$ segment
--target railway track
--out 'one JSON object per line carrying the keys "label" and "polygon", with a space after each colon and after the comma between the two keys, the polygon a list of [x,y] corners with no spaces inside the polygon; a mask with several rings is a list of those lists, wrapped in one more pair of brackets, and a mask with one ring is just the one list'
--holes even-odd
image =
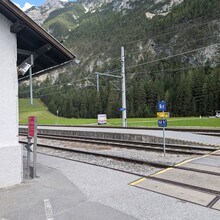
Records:
{"label": "railway track", "polygon": [[[75,137],[77,136],[72,137],[65,135],[61,136],[53,135],[46,135],[40,134],[39,133],[38,138],[49,139],[61,141],[78,142],[90,144],[102,145],[116,147],[131,149],[138,150],[144,150],[148,151],[161,152],[163,151],[162,144],[157,143],[147,142],[129,141],[125,140],[107,139],[87,137]],[[213,152],[217,149],[216,147],[204,146],[179,145],[175,144],[166,144],[166,152],[169,153],[181,154],[196,155],[202,155]],[[27,136],[27,134],[25,133],[20,133],[20,136]]]}
{"label": "railway track", "polygon": [[[42,153],[48,155],[55,156],[61,158],[79,162],[93,165],[126,173],[135,175],[141,177],[146,177],[154,180],[181,187],[188,188],[194,190],[208,193],[212,194],[219,195],[219,191],[212,190],[184,183],[173,181],[161,179],[151,175],[161,171],[159,170],[172,169],[183,170],[189,172],[200,173],[207,174],[215,176],[220,176],[219,172],[207,170],[203,170],[200,168],[192,168],[185,166],[181,162],[180,165],[178,163],[164,162],[156,162],[151,160],[136,158],[132,158],[125,154],[118,155],[114,155],[106,153],[100,152],[93,152],[92,150],[84,149],[83,150],[79,149],[72,148],[70,145],[64,146],[59,142],[57,146],[42,143],[38,144],[39,147],[49,149],[49,150]],[[101,140],[94,140],[93,138],[81,139],[81,137],[76,138],[68,137],[58,137],[54,135],[38,135],[39,139],[43,137],[45,139],[53,139],[54,142],[62,140],[64,142],[83,141],[83,143],[91,144],[97,143],[106,145],[106,141]],[[189,148],[189,149],[193,148],[200,151],[196,153],[204,155],[211,153],[208,151],[212,151],[217,150],[217,148],[211,147],[187,146],[179,145],[178,147],[184,149]],[[136,165],[144,167],[142,168],[147,171],[143,173],[133,167],[138,166]],[[126,141],[122,144],[130,144],[130,141]],[[26,141],[21,141],[20,143],[26,144]],[[132,142],[133,145],[139,143],[137,142]],[[101,160],[105,163],[96,162]],[[123,163],[123,166],[119,166],[120,163]],[[114,143],[119,148],[118,143]],[[139,148],[134,147],[139,152]],[[201,152],[201,148],[206,151]],[[175,145],[171,145],[169,146],[175,147]],[[143,146],[146,143],[141,143]],[[142,145],[141,150],[144,150]],[[134,148],[129,147],[129,149],[134,149]],[[192,155],[196,152],[191,152]],[[112,148],[112,143],[110,143],[110,144]],[[116,166],[111,164],[117,164]],[[108,139],[107,145],[109,141]],[[114,140],[110,140],[113,142]]]}
{"label": "railway track", "polygon": [[[63,147],[45,144],[38,144],[38,147],[48,148],[50,149],[63,151],[80,154],[87,155],[91,155],[97,157],[101,157],[106,159],[110,159],[118,161],[122,161],[128,163],[143,165],[161,169],[171,168],[176,169],[186,170],[191,171],[203,173],[220,176],[220,174],[219,173],[203,170],[190,168],[182,166],[181,167],[175,164],[176,163],[172,164],[168,163],[157,162],[146,160],[137,159],[129,158],[125,156],[121,156],[111,155],[103,153],[100,153],[89,151],[74,149],[66,147]],[[128,173],[133,174],[144,177],[146,175],[140,175],[139,173],[133,172],[129,172],[122,169],[123,170],[121,170],[117,168],[116,170]],[[20,141],[21,144],[27,144],[27,142],[25,141]],[[96,165],[97,167],[97,164],[86,162],[88,164]],[[98,165],[99,166],[109,168],[108,166]],[[75,161],[82,162],[81,160],[73,160]],[[62,158],[66,159],[68,158],[64,157],[58,156]]]}
{"label": "railway track", "polygon": [[[125,157],[121,156],[110,155],[106,154],[89,151],[82,150],[78,150],[70,148],[63,147],[59,147],[51,145],[43,144],[38,144],[39,147],[51,148],[52,149],[58,150],[62,150],[70,152],[78,153],[87,155],[91,155],[100,157],[109,158],[117,160],[122,160],[126,162],[142,164],[145,164],[150,165],[155,167],[164,168],[168,168],[169,166],[168,164],[158,163],[150,161],[139,160]],[[27,144],[27,142],[21,141],[20,142],[20,143],[25,144]]]}
{"label": "railway track", "polygon": [[[76,155],[85,155],[81,157],[104,158],[105,161],[110,160],[118,161],[116,163],[128,163],[132,164],[131,167],[138,165],[146,167],[150,167],[159,169],[163,169],[173,167],[178,163],[179,159],[174,162],[172,160],[172,156],[177,157],[183,158],[182,161],[190,157],[205,155],[209,154],[218,149],[217,147],[207,146],[194,146],[188,145],[166,144],[166,152],[168,156],[165,163],[161,156],[163,152],[163,148],[162,144],[145,142],[112,139],[76,136],[64,135],[61,136],[53,134],[38,134],[38,140],[43,143],[38,143],[38,147],[49,149],[53,151],[60,151],[55,153],[59,157],[65,152]],[[94,159],[95,161],[90,163],[90,160],[85,159],[89,164],[95,165],[98,159]],[[149,174],[141,175],[137,172],[128,172],[136,175],[145,176]],[[85,158],[81,159],[73,159],[76,161],[83,162]],[[20,136],[27,136],[27,133],[19,133]],[[123,172],[127,172],[122,169],[117,168],[116,170],[119,170]],[[66,157],[69,158],[68,154],[64,153]],[[27,141],[21,141],[24,145]],[[196,170],[196,172],[206,172],[204,171],[200,171]],[[103,148],[108,150],[103,152]],[[103,167],[109,168],[108,165]],[[183,169],[182,167],[176,169]],[[78,144],[81,147],[77,147]],[[214,172],[213,175],[217,175]],[[154,153],[153,156],[150,154]],[[184,168],[188,170],[188,168]],[[133,152],[135,155],[134,157]],[[146,155],[147,157],[143,156]]]}
{"label": "railway track", "polygon": [[[220,174],[215,170],[202,170],[204,167],[190,167],[179,161],[198,159],[202,156],[203,158],[210,154],[215,153],[213,158],[219,156],[219,153],[213,152],[219,149],[218,147],[208,146],[194,146],[188,145],[166,144],[167,160],[161,159],[159,162],[153,158],[149,157],[145,159],[144,157],[140,158],[136,158],[122,153],[121,155],[113,155],[109,149],[123,149],[123,152],[130,151],[144,152],[151,155],[151,151],[163,158],[161,153],[163,152],[162,144],[152,143],[147,143],[135,141],[129,141],[110,139],[102,139],[100,138],[68,136],[46,135],[39,134],[37,139],[41,142],[45,142],[44,144],[38,144],[39,148],[48,149],[39,152],[45,154],[82,163],[90,164],[94,166],[97,166],[122,172],[135,175],[141,177],[146,177],[151,180],[179,187],[210,194],[215,195],[215,199],[208,204],[207,207],[212,208],[215,203],[219,200],[220,193],[219,190],[213,189],[209,187],[204,187],[195,185],[188,182],[183,182],[175,179],[173,180],[160,178],[154,174],[162,170],[162,172],[172,169],[178,173],[181,170],[192,175],[197,175],[196,173],[208,174],[214,176],[220,176]],[[180,160],[176,163],[169,159],[170,155],[188,155],[188,158],[180,156]],[[82,149],[76,147],[78,147],[76,143],[80,143],[83,147],[84,144],[91,147]],[[141,172],[134,166],[142,166],[146,172]],[[102,149],[98,152],[94,152],[93,146],[97,149]],[[27,133],[20,133],[21,136],[27,136]],[[107,152],[103,146],[109,146]],[[26,141],[21,141],[21,143],[26,144]],[[45,143],[48,140],[50,144]],[[102,163],[96,161],[98,161],[105,161]],[[123,166],[117,165],[119,164],[123,164]],[[52,143],[57,143],[56,146]]]}

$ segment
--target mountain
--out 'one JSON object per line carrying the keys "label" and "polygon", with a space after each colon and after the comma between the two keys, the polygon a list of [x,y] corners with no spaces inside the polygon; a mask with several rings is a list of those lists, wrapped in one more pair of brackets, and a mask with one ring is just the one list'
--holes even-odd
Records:
{"label": "mountain", "polygon": [[[54,18],[55,16],[51,12],[57,11],[58,15],[66,12],[66,10],[59,11],[59,9],[66,9],[70,7],[75,8],[75,13],[77,10],[77,6],[81,5],[79,14],[82,15],[82,10],[84,14],[89,12],[93,13],[97,11],[105,10],[105,8],[111,5],[113,11],[121,12],[126,14],[126,10],[131,10],[135,8],[139,4],[147,6],[147,10],[145,12],[147,18],[152,18],[157,15],[165,15],[169,13],[173,7],[184,1],[182,0],[150,0],[146,1],[128,0],[124,0],[120,1],[116,0],[78,0],[77,3],[64,1],[65,0],[47,0],[44,4],[38,7],[33,6],[25,12],[36,22],[41,25],[42,25],[47,18],[52,16]],[[73,14],[73,18],[77,21],[78,15]]]}
{"label": "mountain", "polygon": [[[95,0],[97,1],[91,0],[79,0],[78,2],[82,4],[85,7],[86,11],[94,12],[94,11],[98,10],[104,6],[104,8],[107,4],[111,4],[114,11],[121,11],[129,9],[134,9],[135,5],[140,3],[140,0],[139,2],[135,0],[124,0],[120,1],[116,0]],[[142,1],[142,3],[147,4],[150,10],[152,8],[154,11],[155,15],[158,14],[163,13],[167,13],[171,11],[172,7],[177,5],[184,1],[182,0],[150,0],[146,1]],[[147,10],[146,13],[148,12]]]}
{"label": "mountain", "polygon": [[[57,0],[53,3],[49,0],[39,8],[33,8],[27,11],[30,17],[34,11],[44,16],[41,20],[42,26],[74,53],[81,61],[79,65],[70,67],[61,71],[60,77],[43,82],[57,84],[70,83],[74,86],[68,95],[68,87],[61,87],[66,93],[59,96],[41,97],[48,106],[50,110],[55,113],[58,105],[63,116],[72,117],[95,117],[98,111],[107,112],[110,117],[120,117],[120,92],[113,90],[120,87],[120,81],[114,82],[115,78],[100,76],[101,92],[98,96],[95,89],[87,86],[96,84],[95,72],[115,74],[119,75],[121,66],[120,57],[121,45],[125,46],[126,75],[128,111],[129,117],[143,117],[155,115],[157,101],[162,98],[168,102],[169,110],[174,115],[182,116],[191,115],[213,115],[215,110],[220,108],[220,76],[219,72],[220,54],[220,4],[219,0],[121,0],[79,0],[75,2],[61,2]],[[46,90],[48,94],[55,93],[56,89]],[[93,106],[94,99],[99,100],[97,106]],[[82,91],[84,85],[87,89]],[[40,16],[35,16],[39,21]]]}
{"label": "mountain", "polygon": [[[201,8],[199,1],[197,0],[193,3],[187,0],[157,0],[125,0],[121,1],[115,0],[78,0],[80,1],[66,3],[62,9],[54,10],[44,21],[43,26],[47,31],[53,35],[60,41],[65,41],[65,45],[71,49],[76,55],[85,57],[87,50],[91,52],[90,57],[98,53],[102,56],[95,60],[92,58],[89,68],[92,72],[95,68],[95,63],[104,63],[102,57],[106,60],[106,56],[101,54],[112,53],[113,56],[118,56],[118,52],[111,49],[117,45],[119,52],[120,50],[120,46],[128,41],[132,41],[140,38],[145,38],[151,34],[149,33],[155,33],[162,29],[179,27],[183,23],[192,20],[200,15],[207,13],[208,8]],[[169,48],[164,44],[154,42],[156,39],[148,39],[148,42],[140,42],[137,49],[142,48],[142,50],[149,49],[154,55],[166,50],[167,55],[172,53],[173,48]],[[178,40],[168,36],[170,43]],[[199,8],[192,9],[190,5],[194,6]],[[190,14],[185,14],[186,12],[189,8]],[[212,5],[212,3],[205,3],[208,5]],[[150,46],[154,43],[155,47]],[[112,33],[114,33],[114,37],[112,38]],[[48,11],[44,13],[48,15]],[[190,62],[194,62],[192,58]],[[59,2],[59,0],[55,0],[54,1]]]}
{"label": "mountain", "polygon": [[36,7],[34,6],[27,10],[26,13],[29,16],[37,23],[41,25],[50,14],[51,13],[56,10],[64,8],[66,4],[66,1],[56,0],[46,0],[44,4],[43,3],[40,7]]}

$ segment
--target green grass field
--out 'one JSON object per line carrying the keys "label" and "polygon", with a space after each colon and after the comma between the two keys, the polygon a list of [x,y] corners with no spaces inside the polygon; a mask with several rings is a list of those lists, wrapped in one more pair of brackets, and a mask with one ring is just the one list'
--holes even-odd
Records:
{"label": "green grass field", "polygon": [[[44,125],[48,124],[49,125],[57,125],[55,124],[64,125],[71,125],[75,126],[80,125],[89,125],[87,126],[97,125],[97,119],[79,119],[73,118],[69,119],[56,116],[49,112],[46,106],[38,99],[34,99],[34,103],[31,107],[29,99],[19,99],[19,124],[27,124],[29,115],[37,116],[38,120],[38,124]],[[195,117],[172,117],[167,119],[168,121],[168,127],[194,127],[203,128],[220,128],[220,118],[215,118],[201,117],[203,118]],[[128,118],[127,121],[128,127],[158,127],[157,124],[158,118]],[[122,121],[121,117],[116,119],[108,119],[107,126],[122,126]]]}

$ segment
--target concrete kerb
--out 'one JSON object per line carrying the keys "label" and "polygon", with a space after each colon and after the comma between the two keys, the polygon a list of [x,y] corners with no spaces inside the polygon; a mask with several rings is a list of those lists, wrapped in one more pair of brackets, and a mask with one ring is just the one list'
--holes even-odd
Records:
{"label": "concrete kerb", "polygon": [[[62,135],[74,137],[86,137],[97,138],[108,139],[134,141],[148,142],[157,143],[163,143],[163,138],[161,137],[153,136],[149,135],[131,134],[103,132],[85,131],[72,131],[64,130],[42,129],[38,129],[38,134],[57,135]],[[193,145],[198,145],[219,147],[219,146],[207,144],[202,143],[193,141],[186,141],[178,139],[168,138],[166,138],[166,144],[174,144]],[[27,128],[20,128],[19,131],[22,132],[27,132]]]}

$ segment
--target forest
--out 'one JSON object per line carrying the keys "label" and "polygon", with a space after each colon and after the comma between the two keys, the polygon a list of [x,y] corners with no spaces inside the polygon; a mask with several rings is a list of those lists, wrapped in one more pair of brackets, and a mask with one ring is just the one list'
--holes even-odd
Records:
{"label": "forest", "polygon": [[[129,81],[126,86],[127,108],[128,117],[149,117],[156,116],[157,109],[157,102],[164,99],[167,103],[167,109],[172,116],[213,116],[220,105],[220,65],[219,67],[202,69],[203,68],[181,72],[177,71],[168,72],[161,77],[153,77],[152,79],[148,79],[141,76],[143,80],[134,79]],[[70,78],[64,75],[66,77],[60,77],[52,86],[49,78],[40,84],[34,86],[34,97],[42,98],[41,99],[52,113],[56,114],[57,110],[59,111],[59,115],[68,118],[93,118],[97,117],[97,114],[106,113],[109,118],[116,118],[121,116],[120,108],[121,108],[121,90],[115,90],[113,85],[111,85],[104,75],[100,81],[100,90],[98,93],[95,86],[85,86],[80,88],[76,88],[72,85],[68,85]],[[22,93],[22,91],[28,91],[28,85],[20,86],[20,97],[26,98],[30,97],[28,92]]]}

